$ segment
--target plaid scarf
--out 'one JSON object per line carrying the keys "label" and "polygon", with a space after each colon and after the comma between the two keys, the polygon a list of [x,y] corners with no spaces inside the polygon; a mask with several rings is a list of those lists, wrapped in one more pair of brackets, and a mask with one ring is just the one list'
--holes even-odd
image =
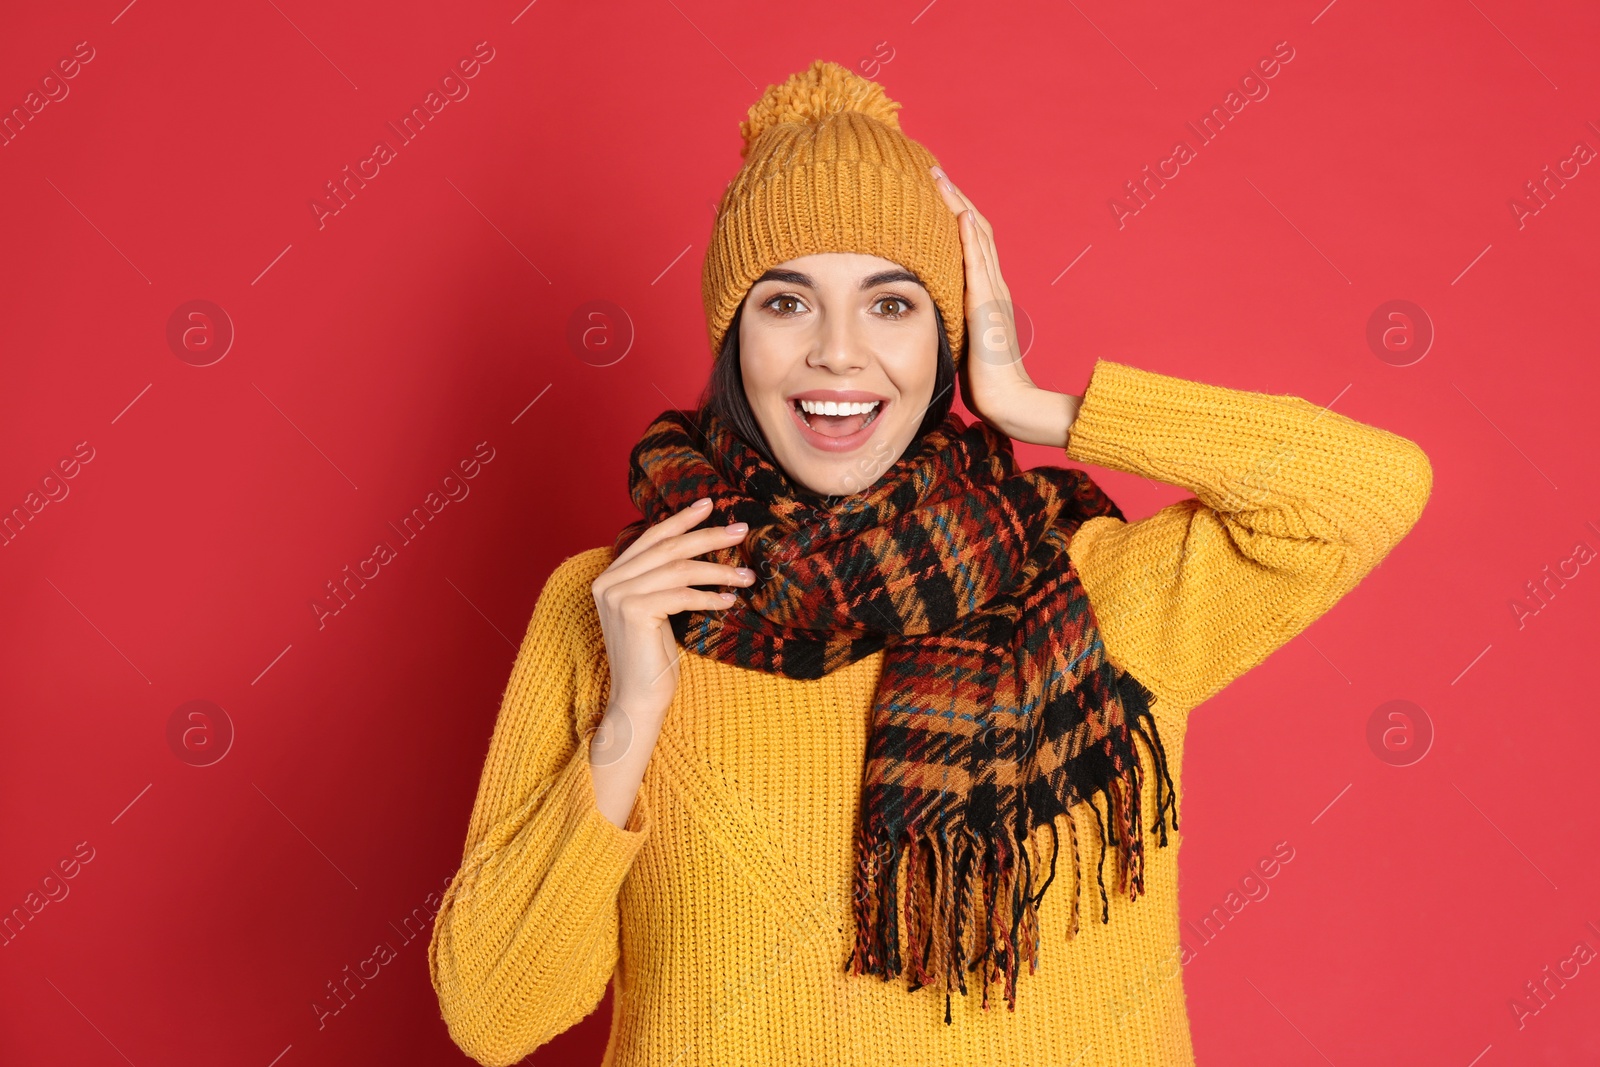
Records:
{"label": "plaid scarf", "polygon": [[[872,714],[855,848],[854,947],[844,966],[888,980],[905,969],[910,990],[943,981],[949,1024],[951,988],[967,993],[965,972],[980,967],[985,1010],[991,981],[1001,977],[1011,1011],[1020,961],[1037,968],[1037,907],[1056,872],[1055,818],[1088,799],[1100,831],[1101,922],[1110,922],[1103,870],[1106,848],[1116,839],[1118,888],[1135,900],[1143,891],[1141,767],[1132,736],[1140,734],[1156,760],[1159,844],[1167,845],[1165,809],[1178,827],[1173,788],[1145,686],[1108,664],[1093,612],[1066,551],[1075,529],[1090,517],[1123,514],[1083,470],[1049,467],[1018,471],[1010,440],[980,421],[968,426],[954,411],[921,438],[871,487],[830,505],[788,479],[713,414],[669,411],[656,418],[630,454],[630,492],[643,518],[622,529],[614,545],[619,554],[646,529],[705,495],[712,499],[711,526],[744,520],[751,528],[744,542],[704,558],[754,569],[759,580],[722,612],[681,612],[668,617],[682,648],[723,662],[796,679],[815,679],[886,648]],[[1038,890],[1027,838],[1048,825],[1052,841],[1049,876]],[[1078,930],[1078,850],[1073,820],[1067,819],[1075,873],[1069,937]],[[903,958],[898,920],[903,915],[908,944]]]}

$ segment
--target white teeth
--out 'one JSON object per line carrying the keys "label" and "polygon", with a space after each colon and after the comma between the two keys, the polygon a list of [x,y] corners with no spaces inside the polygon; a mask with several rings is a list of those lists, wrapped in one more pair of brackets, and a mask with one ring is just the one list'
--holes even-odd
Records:
{"label": "white teeth", "polygon": [[874,411],[879,405],[879,401],[865,402],[850,402],[820,401],[803,399],[798,401],[801,410],[809,414],[838,415],[864,414]]}

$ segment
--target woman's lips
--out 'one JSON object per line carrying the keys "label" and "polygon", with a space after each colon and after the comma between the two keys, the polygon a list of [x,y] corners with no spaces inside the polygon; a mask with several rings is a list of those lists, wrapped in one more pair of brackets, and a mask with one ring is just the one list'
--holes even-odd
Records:
{"label": "woman's lips", "polygon": [[787,405],[803,439],[810,445],[822,451],[833,452],[847,452],[858,448],[870,438],[883,417],[889,401],[881,401],[869,421],[851,434],[836,437],[820,433],[806,422],[796,403],[791,402]]}

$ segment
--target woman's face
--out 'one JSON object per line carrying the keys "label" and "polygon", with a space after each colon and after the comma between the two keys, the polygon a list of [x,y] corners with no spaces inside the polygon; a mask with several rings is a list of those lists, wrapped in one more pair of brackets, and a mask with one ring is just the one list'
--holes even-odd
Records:
{"label": "woman's face", "polygon": [[910,445],[933,399],[938,344],[936,316],[931,296],[911,272],[891,260],[861,253],[822,253],[791,259],[770,269],[753,285],[742,307],[739,329],[740,364],[746,398],[774,457],[792,480],[821,496],[843,496],[862,491],[876,481]]}

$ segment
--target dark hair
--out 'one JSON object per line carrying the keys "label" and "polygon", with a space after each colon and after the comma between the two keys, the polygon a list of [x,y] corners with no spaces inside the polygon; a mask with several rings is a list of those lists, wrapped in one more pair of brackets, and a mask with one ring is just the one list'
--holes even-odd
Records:
{"label": "dark hair", "polygon": [[[745,304],[742,300],[730,323],[706,386],[699,401],[700,411],[713,411],[748,445],[775,467],[781,467],[772,454],[749,405],[743,385],[738,332]],[[911,444],[943,421],[953,405],[956,370],[942,314],[936,304],[929,300],[935,314],[938,345],[933,396]]]}

